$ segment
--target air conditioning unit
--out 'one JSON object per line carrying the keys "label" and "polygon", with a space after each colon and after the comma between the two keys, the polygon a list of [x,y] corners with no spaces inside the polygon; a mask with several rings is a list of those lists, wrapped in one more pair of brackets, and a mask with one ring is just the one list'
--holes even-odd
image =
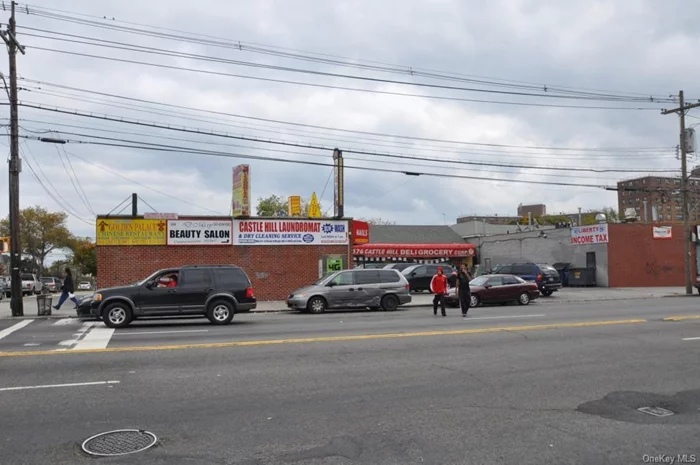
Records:
{"label": "air conditioning unit", "polygon": [[637,213],[635,208],[628,208],[624,210],[625,219],[628,221],[634,221],[638,219]]}

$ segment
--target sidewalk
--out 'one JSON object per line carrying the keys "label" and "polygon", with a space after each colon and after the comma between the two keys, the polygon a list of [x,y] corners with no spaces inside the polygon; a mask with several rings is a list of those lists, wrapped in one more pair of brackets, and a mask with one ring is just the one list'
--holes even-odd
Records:
{"label": "sidewalk", "polygon": [[[652,288],[564,288],[549,297],[541,297],[535,302],[546,305],[569,303],[579,303],[622,300],[651,299],[669,297],[678,297],[685,296],[685,289],[681,287],[656,287]],[[259,301],[255,312],[279,312],[288,311],[285,301]],[[421,293],[412,295],[413,299],[411,303],[401,308],[424,307],[432,305],[432,294]],[[37,306],[35,297],[24,297],[24,311],[25,317],[37,318]],[[52,316],[47,318],[64,318],[76,316],[71,304],[68,300],[61,310],[52,312]],[[0,319],[11,319],[10,299],[4,298],[0,303]],[[53,303],[57,302],[58,295],[53,295]],[[693,296],[699,297],[697,293]]]}

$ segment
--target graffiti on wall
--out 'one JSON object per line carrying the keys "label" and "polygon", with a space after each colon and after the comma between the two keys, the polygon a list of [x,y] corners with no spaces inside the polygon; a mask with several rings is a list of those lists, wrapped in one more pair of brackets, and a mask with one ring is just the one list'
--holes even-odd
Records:
{"label": "graffiti on wall", "polygon": [[645,267],[647,275],[652,275],[656,277],[662,274],[669,273],[674,271],[675,267],[670,265],[660,265],[654,261],[652,262],[647,262]]}

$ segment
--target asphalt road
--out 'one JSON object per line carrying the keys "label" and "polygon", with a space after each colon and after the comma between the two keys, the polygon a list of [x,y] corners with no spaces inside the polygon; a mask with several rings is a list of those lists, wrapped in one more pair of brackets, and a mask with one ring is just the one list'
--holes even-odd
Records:
{"label": "asphalt road", "polygon": [[[204,320],[170,321],[139,321],[125,330],[110,331],[100,323],[65,320],[2,320],[0,328],[0,464],[69,464],[96,463],[79,451],[79,443],[96,433],[125,428],[147,429],[158,436],[158,445],[147,451],[99,462],[131,464],[419,464],[566,464],[641,463],[660,456],[700,460],[700,300],[696,297],[609,302],[583,305],[547,305],[480,307],[463,320],[453,308],[444,319],[425,307],[390,313],[344,312],[321,315],[281,314],[238,315],[230,327],[213,327]],[[659,418],[635,410],[645,406],[663,406],[676,414]]]}

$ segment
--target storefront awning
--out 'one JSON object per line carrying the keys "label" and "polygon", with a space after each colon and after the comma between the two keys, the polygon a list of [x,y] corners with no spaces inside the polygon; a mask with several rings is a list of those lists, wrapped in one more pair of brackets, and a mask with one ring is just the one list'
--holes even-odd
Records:
{"label": "storefront awning", "polygon": [[420,259],[439,258],[454,258],[473,257],[476,253],[476,246],[472,244],[462,243],[457,243],[453,244],[369,244],[357,245],[353,247],[353,256],[375,257],[396,258],[416,258]]}

